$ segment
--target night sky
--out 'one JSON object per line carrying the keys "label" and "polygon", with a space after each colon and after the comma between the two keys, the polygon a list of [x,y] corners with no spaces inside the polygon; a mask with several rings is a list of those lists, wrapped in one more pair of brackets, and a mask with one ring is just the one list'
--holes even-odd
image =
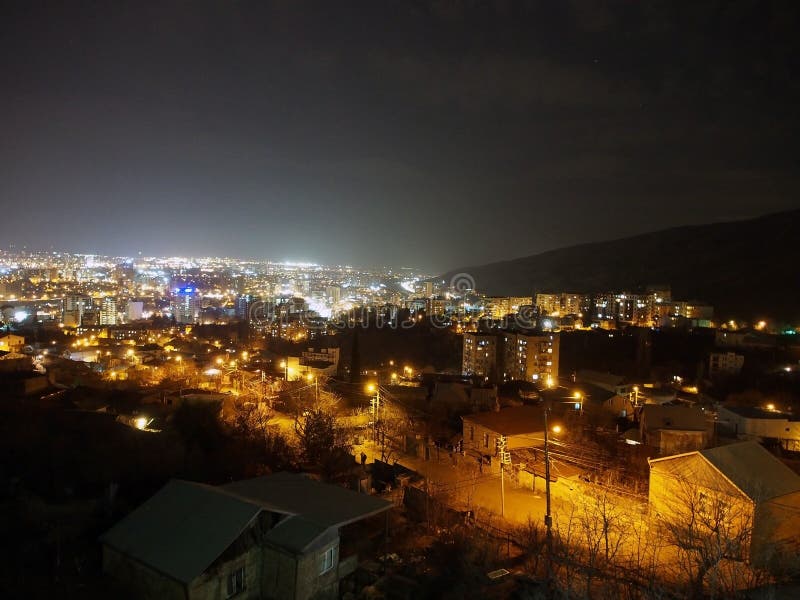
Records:
{"label": "night sky", "polygon": [[800,187],[798,2],[694,2],[438,1],[232,1],[39,2],[3,2],[0,18],[0,246],[118,254],[235,256],[370,265],[415,266],[434,271],[525,255],[580,242],[609,239],[671,226],[742,218],[797,207]]}

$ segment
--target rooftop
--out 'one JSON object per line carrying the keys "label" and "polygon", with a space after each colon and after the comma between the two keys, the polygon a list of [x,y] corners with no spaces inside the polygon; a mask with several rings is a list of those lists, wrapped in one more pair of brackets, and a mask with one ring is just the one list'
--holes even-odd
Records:
{"label": "rooftop", "polygon": [[716,468],[725,475],[740,489],[752,499],[765,500],[800,491],[800,475],[798,475],[755,441],[748,441],[700,451],[699,453]]}
{"label": "rooftop", "polygon": [[734,413],[744,418],[757,419],[793,420],[793,415],[774,410],[769,410],[761,407],[745,406],[723,406],[724,409]]}
{"label": "rooftop", "polygon": [[236,482],[219,487],[178,480],[170,482],[101,537],[102,542],[122,553],[180,582],[189,583],[202,573],[233,543],[262,511],[286,515],[266,536],[266,540],[295,552],[301,552],[328,529],[345,525],[385,511],[393,507],[391,502],[314,480],[303,475],[286,473],[277,474]]}
{"label": "rooftop", "polygon": [[679,405],[646,404],[642,407],[641,420],[642,427],[647,431],[662,430],[702,431],[708,429],[708,418],[705,412],[698,408]]}
{"label": "rooftop", "polygon": [[748,441],[651,460],[651,468],[664,469],[677,476],[690,479],[695,484],[700,473],[691,467],[691,463],[682,465],[688,460],[702,458],[750,498],[755,501],[764,501],[794,493],[800,493],[800,476],[785,465],[757,442]]}
{"label": "rooftop", "polygon": [[262,510],[261,506],[224,493],[214,487],[186,481],[172,480],[158,492],[102,536],[101,541],[120,552],[181,582],[188,583],[197,577],[230,545]]}
{"label": "rooftop", "polygon": [[260,504],[270,510],[300,515],[305,519],[323,527],[342,526],[384,511],[391,507],[391,503],[385,500],[353,491],[337,485],[323,483],[304,475],[285,472],[234,482],[221,486],[225,491]]}
{"label": "rooftop", "polygon": [[502,435],[510,436],[540,432],[544,430],[544,416],[541,408],[536,406],[522,406],[502,409],[498,411],[491,411],[462,416],[463,421],[473,423],[484,427]]}

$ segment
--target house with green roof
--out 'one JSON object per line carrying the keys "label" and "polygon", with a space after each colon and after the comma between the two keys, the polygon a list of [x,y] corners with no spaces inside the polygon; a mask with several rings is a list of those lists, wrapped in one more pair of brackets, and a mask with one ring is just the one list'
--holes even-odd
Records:
{"label": "house with green roof", "polygon": [[347,527],[385,513],[393,506],[389,501],[320,482],[301,474],[278,473],[217,487],[174,479],[102,536],[104,572],[134,590],[137,597],[167,599],[281,598],[303,600],[309,598],[339,598],[339,581],[354,571],[360,559],[356,553],[342,545],[342,532]]}

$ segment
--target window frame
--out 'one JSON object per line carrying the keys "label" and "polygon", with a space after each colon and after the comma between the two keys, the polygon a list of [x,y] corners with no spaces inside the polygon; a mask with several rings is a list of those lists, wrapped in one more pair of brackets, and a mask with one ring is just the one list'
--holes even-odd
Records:
{"label": "window frame", "polygon": [[229,572],[226,578],[226,598],[232,598],[247,590],[246,565],[241,565],[241,566]]}
{"label": "window frame", "polygon": [[336,545],[332,545],[320,553],[321,562],[319,575],[321,576],[329,572],[335,568],[336,564]]}

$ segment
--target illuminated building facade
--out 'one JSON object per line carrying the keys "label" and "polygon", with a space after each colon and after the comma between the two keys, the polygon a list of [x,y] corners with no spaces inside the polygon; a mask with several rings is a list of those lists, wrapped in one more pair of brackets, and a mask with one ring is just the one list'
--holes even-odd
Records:
{"label": "illuminated building facade", "polygon": [[115,325],[117,322],[117,313],[116,300],[111,297],[106,297],[102,300],[100,312],[100,325]]}
{"label": "illuminated building facade", "polygon": [[465,333],[463,342],[462,371],[463,375],[475,375],[488,377],[499,372],[498,365],[499,352],[502,338],[495,334]]}
{"label": "illuminated building facade", "polygon": [[558,376],[560,337],[557,333],[540,334],[507,333],[503,334],[504,360],[503,379],[508,380],[519,380],[539,382],[548,385],[556,381]]}
{"label": "illuminated building facade", "polygon": [[195,323],[199,315],[199,299],[197,293],[197,289],[192,287],[178,288],[175,293],[172,305],[172,313],[178,323],[185,324]]}

